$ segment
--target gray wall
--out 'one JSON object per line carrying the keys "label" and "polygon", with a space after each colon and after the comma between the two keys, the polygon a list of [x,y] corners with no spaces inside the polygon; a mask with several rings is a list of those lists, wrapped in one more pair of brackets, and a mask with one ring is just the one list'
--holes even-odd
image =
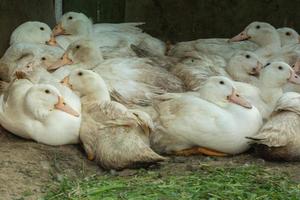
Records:
{"label": "gray wall", "polygon": [[53,26],[55,21],[54,20],[54,5],[52,0],[0,0],[0,36],[1,40],[0,45],[0,55],[2,55],[8,46],[10,34],[18,25],[26,21],[41,21]]}

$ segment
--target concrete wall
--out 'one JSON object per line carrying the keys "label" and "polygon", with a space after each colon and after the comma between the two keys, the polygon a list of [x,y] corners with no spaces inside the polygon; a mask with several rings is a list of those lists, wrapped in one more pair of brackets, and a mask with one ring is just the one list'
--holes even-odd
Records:
{"label": "concrete wall", "polygon": [[54,20],[54,5],[52,0],[0,0],[0,39],[1,37],[0,46],[0,55],[2,55],[8,46],[10,34],[18,25],[26,21],[41,21],[53,26],[55,21]]}

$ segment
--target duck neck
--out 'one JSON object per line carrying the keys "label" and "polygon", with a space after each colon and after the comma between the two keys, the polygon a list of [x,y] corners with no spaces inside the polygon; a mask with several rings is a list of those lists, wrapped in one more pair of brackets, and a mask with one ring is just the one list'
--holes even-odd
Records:
{"label": "duck neck", "polygon": [[270,105],[275,105],[277,101],[283,93],[282,86],[284,85],[278,84],[274,84],[273,82],[269,81],[265,81],[264,79],[260,79],[259,82],[258,86],[260,90],[260,95],[264,102],[265,102]]}
{"label": "duck neck", "polygon": [[91,22],[90,21],[88,22],[81,20],[76,22],[76,28],[73,34],[72,35],[88,38],[92,38],[93,34],[93,29],[92,25],[93,26]]}
{"label": "duck neck", "polygon": [[241,66],[240,68],[241,63],[229,62],[228,66],[226,68],[227,73],[230,75],[233,80],[238,81],[249,83],[251,83],[257,81],[257,78],[254,76],[249,75]]}
{"label": "duck neck", "polygon": [[277,32],[272,33],[274,34],[266,34],[258,43],[260,46],[260,48],[255,51],[256,54],[265,57],[271,57],[273,53],[274,53],[280,50],[281,48],[281,43],[279,35]]}
{"label": "duck neck", "polygon": [[109,92],[107,87],[103,79],[99,80],[95,84],[94,83],[95,87],[89,87],[89,89],[82,97],[83,102],[96,102],[102,104],[109,103],[111,100]]}
{"label": "duck neck", "polygon": [[224,100],[219,100],[222,98],[220,98],[213,93],[212,93],[210,88],[203,87],[201,88],[196,92],[199,94],[195,95],[200,98],[215,104],[223,108],[229,107],[227,106],[229,105],[227,100],[223,99]]}

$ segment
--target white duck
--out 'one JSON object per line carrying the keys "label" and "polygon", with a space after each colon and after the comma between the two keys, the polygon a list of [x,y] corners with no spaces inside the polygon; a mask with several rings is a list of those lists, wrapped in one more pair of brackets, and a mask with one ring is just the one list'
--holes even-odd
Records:
{"label": "white duck", "polygon": [[[63,38],[65,44],[60,44],[66,49],[69,44],[83,37],[86,38],[92,39],[103,52],[105,57],[109,57],[130,56],[134,55],[134,54],[130,47],[131,44],[136,44],[134,45],[142,44],[153,52],[157,54],[164,55],[165,51],[165,44],[161,41],[145,33],[137,32],[130,32],[123,30],[120,25],[120,29],[118,32],[114,27],[112,31],[97,31],[97,26],[93,27],[92,23],[84,14],[80,13],[72,12],[68,12],[63,15],[58,24],[53,30],[53,34],[57,36],[61,35],[63,36],[57,37],[58,43],[62,40],[59,38]],[[96,30],[93,29],[96,28]]]}
{"label": "white duck", "polygon": [[94,32],[113,32],[111,31],[120,32],[127,32],[138,33],[142,33],[143,31],[142,29],[138,27],[146,23],[142,22],[129,22],[127,23],[103,23],[93,24],[93,28]]}
{"label": "white duck", "polygon": [[283,28],[278,28],[277,31],[280,37],[282,47],[287,46],[298,44],[299,44],[300,38],[299,34],[294,29],[287,27],[281,27]]}
{"label": "white duck", "polygon": [[228,60],[231,57],[238,51],[242,50],[247,51],[253,51],[259,47],[255,44],[255,43],[247,41],[239,43],[229,43],[228,40],[229,39],[212,38],[214,39],[200,39],[192,41],[184,42],[180,42],[171,47],[170,46],[167,54],[170,56],[177,57],[186,57],[187,53],[196,51],[202,55],[205,54],[214,54],[222,57]]}
{"label": "white duck", "polygon": [[235,82],[236,87],[240,94],[247,98],[254,106],[256,106],[261,113],[264,119],[267,119],[274,109],[277,101],[283,94],[283,88],[285,84],[290,83],[296,84],[300,84],[300,78],[289,65],[283,62],[273,62],[268,64],[262,69],[258,80],[255,86],[248,84],[240,82]]}
{"label": "white duck", "polygon": [[171,74],[166,70],[153,64],[149,59],[143,58],[115,58],[102,61],[101,52],[90,40],[78,40],[70,45],[63,56],[56,64],[48,69],[54,69],[66,65],[70,65],[53,72],[56,74],[62,75],[61,78],[67,75],[72,69],[77,68],[93,69],[96,72],[102,76],[109,86],[110,91],[115,90],[127,99],[134,102],[142,102],[151,99],[153,95],[163,93],[166,91],[178,92],[182,91],[183,85],[180,79]]}
{"label": "white duck", "polygon": [[299,135],[300,127],[300,106],[300,93],[289,92],[284,94],[278,101],[275,109],[271,117],[267,122],[261,129],[258,134],[248,139],[251,139],[257,155],[264,158],[264,159],[276,161],[300,161],[300,133]]}
{"label": "white duck", "polygon": [[24,42],[28,43],[45,44],[51,45],[55,46],[56,44],[55,37],[54,37],[50,28],[47,24],[41,22],[33,21],[28,21],[18,26],[12,33],[10,39],[10,45],[12,45],[16,43]]}
{"label": "white duck", "polygon": [[64,53],[62,49],[56,47],[52,47],[47,45],[41,44],[28,43],[20,42],[21,43],[16,43],[10,46],[0,60],[0,75],[1,79],[9,81],[12,74],[18,66],[26,65],[23,63],[33,62],[37,64],[46,69],[54,64],[61,56]]}
{"label": "white duck", "polygon": [[90,160],[95,159],[98,164],[107,169],[121,169],[129,167],[135,167],[148,165],[165,159],[150,149],[149,139],[153,126],[151,118],[144,112],[137,110],[130,110],[121,104],[111,100],[107,87],[103,79],[96,73],[89,70],[77,69],[64,79],[64,83],[69,86],[80,95],[82,103],[82,120],[80,132],[80,138],[84,148]]}
{"label": "white duck", "polygon": [[256,134],[262,124],[262,118],[258,110],[238,94],[233,82],[229,78],[218,76],[220,77],[210,77],[200,89],[198,95],[193,95],[185,94],[181,97],[172,99],[158,104],[157,109],[159,116],[159,126],[160,131],[154,134],[152,140],[152,147],[159,152],[166,153],[174,153],[182,155],[198,154],[203,153],[209,155],[223,156],[227,154],[239,154],[249,149],[248,140],[244,137],[248,136],[250,137]]}
{"label": "white duck", "polygon": [[18,64],[24,60],[39,61],[41,65],[49,66],[53,60],[57,60],[63,53],[62,49],[58,47],[50,46],[48,45],[57,45],[52,34],[51,30],[47,24],[40,22],[25,22],[19,26],[13,31],[11,35],[10,42],[11,46],[7,50],[3,56],[0,61],[1,65],[0,69],[0,74],[1,78],[5,80],[11,76],[11,72],[15,70],[15,68]]}
{"label": "white duck", "polygon": [[225,76],[230,78],[236,81],[240,81],[248,83],[253,83],[257,82],[257,77],[262,66],[257,55],[251,52],[245,51],[237,51],[230,59],[228,63],[224,60],[221,62],[215,62],[221,59],[217,56],[209,55],[200,55],[184,59],[169,69],[171,72],[183,80],[188,90],[197,90],[209,77],[214,76]]}
{"label": "white duck", "polygon": [[280,35],[277,31],[271,24],[263,22],[252,22],[239,34],[229,40],[229,41],[234,42],[240,41],[249,40],[255,43],[260,46],[255,52],[261,59],[261,60],[264,65],[270,61],[283,61],[291,65],[291,66],[295,64],[297,60],[300,55],[300,51],[299,51],[293,47],[287,47],[281,48],[281,42]]}
{"label": "white duck", "polygon": [[37,84],[35,85],[27,79],[20,79],[13,82],[8,89],[6,94],[2,94],[0,97],[0,122],[3,127],[9,131],[21,137],[34,140],[38,142],[50,145],[60,145],[77,143],[79,138],[79,131],[81,119],[79,113],[65,103],[63,97],[57,89],[53,86],[45,84]]}

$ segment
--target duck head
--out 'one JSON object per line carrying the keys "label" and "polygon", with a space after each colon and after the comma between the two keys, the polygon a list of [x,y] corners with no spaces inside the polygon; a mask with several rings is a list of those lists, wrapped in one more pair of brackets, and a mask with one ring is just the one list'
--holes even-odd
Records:
{"label": "duck head", "polygon": [[79,117],[79,113],[72,108],[64,102],[64,99],[59,92],[55,87],[47,84],[36,84],[31,87],[28,91],[25,98],[25,108],[27,108],[27,112],[29,112],[35,118],[39,120],[42,120],[46,118],[53,112],[63,112],[67,114],[70,116]]}
{"label": "duck head", "polygon": [[300,42],[300,37],[298,33],[293,29],[288,27],[284,27],[282,28],[278,28],[277,31],[280,37],[281,42],[281,46],[291,45],[295,44],[299,44]]}
{"label": "duck head", "polygon": [[261,69],[263,65],[261,63],[258,57],[255,53],[247,51],[239,51],[230,58],[229,63],[228,61],[227,71],[231,76],[234,80],[241,81],[246,81],[252,77],[258,77]]}
{"label": "duck head", "polygon": [[13,75],[14,76],[18,79],[22,79],[26,78],[33,72],[35,67],[34,63],[30,62],[22,66],[19,66],[14,70]]}
{"label": "duck head", "polygon": [[229,40],[230,42],[234,42],[246,40],[250,40],[250,41],[254,42],[260,46],[266,46],[271,44],[275,44],[280,46],[280,38],[276,30],[273,26],[268,23],[262,22],[252,22],[240,33]]}
{"label": "duck head", "polygon": [[267,63],[262,70],[260,77],[260,81],[266,86],[271,88],[272,87],[278,87],[280,88],[287,83],[300,84],[300,78],[295,72],[287,63],[283,62],[270,62],[272,63]]}
{"label": "duck head", "polygon": [[208,79],[203,86],[199,90],[201,98],[203,98],[222,107],[225,107],[230,104],[236,104],[245,108],[250,109],[252,108],[252,105],[244,98],[238,94],[235,87],[233,82],[229,79],[225,77],[221,76],[213,76]]}
{"label": "duck head", "polygon": [[40,22],[33,21],[29,21],[24,23],[20,25],[15,29],[11,35],[10,40],[10,45],[17,43],[24,42],[32,43],[45,44],[53,46],[56,46],[57,44],[53,34],[50,28],[47,24]]}
{"label": "duck head", "polygon": [[85,39],[81,39],[76,41],[69,45],[69,46],[61,58],[54,63],[50,66],[49,65],[48,70],[54,70],[61,67],[66,65],[79,64],[83,64],[89,68],[93,68],[94,67],[98,64],[103,61],[102,53],[101,52],[91,40]]}
{"label": "duck head", "polygon": [[99,101],[104,102],[110,101],[110,96],[109,91],[105,82],[100,75],[90,70],[82,69],[76,69],[72,71],[71,71],[70,75],[64,78],[61,82],[64,85],[70,88],[74,91],[78,92],[81,97],[85,96],[89,98],[93,98]]}
{"label": "duck head", "polygon": [[63,15],[58,24],[54,27],[53,31],[53,35],[55,36],[62,35],[71,35],[90,36],[92,32],[92,22],[87,16],[82,13],[72,12],[68,12]]}

